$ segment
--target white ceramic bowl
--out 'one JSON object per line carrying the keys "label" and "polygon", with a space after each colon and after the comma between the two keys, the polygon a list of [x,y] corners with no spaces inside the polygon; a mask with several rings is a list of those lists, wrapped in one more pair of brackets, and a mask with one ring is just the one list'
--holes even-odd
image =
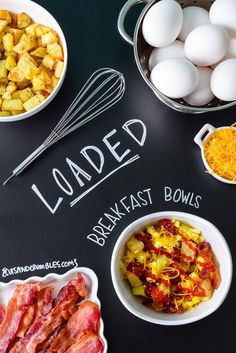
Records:
{"label": "white ceramic bowl", "polygon": [[57,94],[64,80],[67,68],[68,57],[68,53],[66,41],[62,30],[58,23],[52,15],[45,9],[41,6],[34,2],[30,0],[1,0],[0,5],[0,9],[6,9],[13,13],[17,13],[24,12],[28,14],[32,18],[33,22],[42,24],[50,27],[58,33],[63,50],[64,54],[64,66],[62,74],[58,83],[51,94],[38,106],[30,111],[18,115],[7,117],[0,117],[0,122],[10,122],[22,120],[32,116],[40,111],[48,105]]}
{"label": "white ceramic bowl", "polygon": [[[186,213],[171,211],[166,211],[147,215],[137,220],[128,226],[121,234],[117,241],[113,251],[111,263],[111,272],[113,284],[116,292],[120,300],[127,309],[136,316],[142,319],[156,324],[169,325],[179,325],[191,323],[199,320],[213,313],[222,303],[226,297],[229,290],[232,278],[232,261],[230,251],[226,242],[222,234],[214,225],[200,217]],[[205,240],[210,243],[218,261],[221,278],[221,282],[219,288],[215,290],[211,299],[207,302],[201,303],[195,308],[182,314],[168,314],[157,312],[153,309],[143,305],[139,299],[132,294],[129,285],[122,275],[119,266],[120,261],[123,255],[126,241],[135,233],[138,232],[148,225],[152,224],[157,221],[164,218],[171,219],[175,218],[182,221],[202,231]]]}
{"label": "white ceramic bowl", "polygon": [[[200,147],[201,151],[201,156],[205,167],[209,172],[210,176],[211,175],[216,179],[224,183],[231,184],[236,184],[236,181],[232,181],[224,178],[215,173],[213,173],[211,172],[211,168],[206,160],[204,152],[204,144],[208,139],[211,135],[213,133],[217,130],[228,128],[230,127],[226,126],[218,128],[217,129],[210,124],[205,124],[200,130],[197,134],[194,139],[194,142]],[[236,131],[236,128],[234,128],[235,129]]]}
{"label": "white ceramic bowl", "polygon": [[[4,306],[6,306],[14,291],[17,285],[26,283],[39,282],[44,286],[51,284],[54,286],[54,296],[59,290],[59,289],[65,285],[76,276],[77,273],[80,272],[84,278],[86,285],[89,290],[88,298],[86,298],[96,303],[100,308],[101,304],[97,296],[98,286],[98,280],[96,274],[90,269],[86,267],[78,267],[70,270],[64,274],[60,275],[59,274],[51,273],[43,277],[34,276],[29,278],[26,280],[13,280],[7,283],[0,283],[0,303]],[[104,344],[104,348],[103,353],[107,353],[108,346],[107,341],[104,336],[104,324],[101,318],[100,323],[99,334]]]}

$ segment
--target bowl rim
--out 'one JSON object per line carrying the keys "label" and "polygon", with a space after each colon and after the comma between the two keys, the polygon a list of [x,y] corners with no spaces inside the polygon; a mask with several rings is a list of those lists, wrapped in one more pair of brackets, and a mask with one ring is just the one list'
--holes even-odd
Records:
{"label": "bowl rim", "polygon": [[[136,23],[133,39],[133,47],[136,64],[140,73],[142,77],[146,83],[152,90],[161,102],[173,109],[179,112],[186,113],[195,114],[199,114],[209,112],[213,112],[218,111],[229,108],[236,105],[236,100],[226,103],[223,105],[218,105],[214,107],[199,107],[188,105],[185,101],[185,104],[181,104],[170,98],[161,93],[153,84],[145,74],[143,69],[141,63],[138,51],[138,36],[141,29],[143,20],[146,14],[151,7],[155,4],[161,0],[149,0],[144,8],[141,13]],[[180,4],[181,6],[181,0],[176,0]]]}
{"label": "bowl rim", "polygon": [[[129,312],[138,317],[144,320],[155,324],[159,324],[169,326],[174,326],[187,324],[195,322],[200,320],[208,316],[217,310],[221,305],[224,301],[229,292],[232,280],[233,272],[233,265],[231,253],[228,245],[224,237],[217,227],[210,222],[203,218],[192,214],[183,212],[175,211],[162,211],[148,214],[134,221],[125,228],[121,233],[117,240],[113,250],[111,261],[111,272],[112,282],[116,293],[118,297],[121,302]],[[130,236],[129,231],[136,227],[141,223],[147,223],[156,218],[175,218],[179,219],[184,218],[188,218],[191,226],[191,220],[194,220],[206,225],[216,232],[220,241],[224,248],[226,254],[227,272],[227,278],[225,287],[221,289],[221,294],[219,298],[209,309],[204,312],[191,317],[174,320],[167,320],[156,318],[149,317],[148,315],[139,312],[126,300],[125,296],[121,293],[119,285],[119,281],[116,275],[117,261],[117,256],[123,241],[127,236],[127,240]]]}
{"label": "bowl rim", "polygon": [[[64,33],[60,25],[56,19],[46,8],[32,0],[21,0],[21,2],[26,4],[28,3],[35,7],[35,9],[36,13],[39,9],[42,12],[47,13],[47,16],[51,17],[51,18],[55,23],[58,27],[60,33],[59,34],[60,41],[62,46],[64,57],[64,65],[63,69],[62,74],[56,86],[48,97],[40,104],[33,109],[29,111],[27,111],[17,115],[5,117],[0,117],[0,123],[3,122],[13,122],[26,119],[36,114],[46,107],[55,97],[58,93],[62,85],[65,78],[68,65],[68,49],[67,44]],[[43,20],[41,24],[43,25]]]}

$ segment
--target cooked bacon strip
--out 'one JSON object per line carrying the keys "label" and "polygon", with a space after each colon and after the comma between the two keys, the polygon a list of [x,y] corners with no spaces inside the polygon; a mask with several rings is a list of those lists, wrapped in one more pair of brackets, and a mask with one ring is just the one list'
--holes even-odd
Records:
{"label": "cooked bacon strip", "polygon": [[60,301],[46,316],[42,317],[36,321],[29,333],[27,333],[26,340],[28,340],[26,345],[26,349],[28,353],[35,353],[38,346],[42,343],[55,331],[57,327],[61,325],[64,321],[68,320],[71,315],[76,311],[77,307],[78,298],[78,294],[74,286],[68,286],[64,292],[64,300],[61,299]]}
{"label": "cooked bacon strip", "polygon": [[53,305],[53,291],[54,287],[53,286],[49,286],[40,290],[40,291],[37,296],[37,307],[35,315],[35,320],[42,316],[44,316],[48,314],[51,310]]}
{"label": "cooked bacon strip", "polygon": [[4,310],[3,306],[0,305],[0,325],[3,320],[5,314],[5,310]]}
{"label": "cooked bacon strip", "polygon": [[88,333],[79,340],[69,348],[66,352],[67,353],[102,353],[103,351],[104,346],[102,341],[100,338],[100,337],[93,333]]}
{"label": "cooked bacon strip", "polygon": [[70,286],[74,286],[76,290],[80,297],[80,301],[88,296],[88,290],[86,287],[85,281],[81,273],[77,273],[77,277],[76,278],[71,280],[67,285],[60,290],[55,300],[54,305],[56,305],[62,300],[64,300],[64,292],[65,288]]}
{"label": "cooked bacon strip", "polygon": [[27,311],[22,318],[22,319],[20,323],[19,328],[17,332],[17,337],[24,337],[26,332],[30,326],[32,324],[36,308],[36,304],[32,304],[28,309]]}
{"label": "cooked bacon strip", "polygon": [[87,289],[85,281],[81,273],[77,273],[77,278],[73,279],[70,283],[71,285],[75,286],[75,287],[77,291],[80,296],[80,297],[85,298],[88,296],[88,289]]}
{"label": "cooked bacon strip", "polygon": [[[58,312],[58,321],[60,321],[60,308],[64,309],[63,308],[64,303],[67,302],[71,293],[72,299],[76,297],[76,301],[78,301],[79,297],[77,292],[74,286],[70,286],[70,282],[64,286],[59,292],[55,300],[55,304],[53,309],[45,316],[45,320],[50,320],[50,313],[53,317]],[[38,311],[38,316],[36,321],[31,326],[26,335],[25,338],[20,339],[13,347],[10,351],[10,353],[28,353],[26,349],[27,345],[31,339],[37,336],[43,329],[43,318]],[[46,337],[39,344],[43,343],[54,331],[55,329],[48,327],[48,333]],[[46,294],[50,297],[49,292],[49,288],[45,294],[45,290],[42,294],[43,294],[41,298],[41,303],[44,301],[43,298]],[[73,314],[77,307],[74,308],[72,304],[71,313],[66,320]],[[61,323],[59,322],[57,328]],[[44,324],[47,325],[47,323]],[[50,305],[51,306],[52,302]]]}
{"label": "cooked bacon strip", "polygon": [[42,289],[38,292],[37,297],[37,302],[28,308],[27,312],[24,315],[19,326],[18,332],[17,333],[17,337],[21,338],[24,337],[31,324],[36,321],[39,317],[43,316],[49,313],[52,308],[53,299],[52,294],[53,288],[54,287],[50,286]]}
{"label": "cooked bacon strip", "polygon": [[97,333],[99,321],[101,316],[100,310],[97,304],[91,301],[87,301],[80,304],[78,309],[71,317],[68,321],[66,325],[60,332],[51,345],[47,353],[64,353],[75,341],[79,339],[84,335],[89,332]]}
{"label": "cooked bacon strip", "polygon": [[49,352],[49,348],[51,344],[60,331],[62,329],[63,325],[59,325],[61,326],[58,326],[56,330],[41,344],[37,347],[37,352],[43,353],[47,353]]}
{"label": "cooked bacon strip", "polygon": [[37,294],[40,289],[39,282],[34,284],[30,284],[18,285],[9,302],[7,306],[5,315],[3,320],[0,326],[0,353],[5,353],[12,341],[16,336],[22,318],[29,308],[33,303]]}

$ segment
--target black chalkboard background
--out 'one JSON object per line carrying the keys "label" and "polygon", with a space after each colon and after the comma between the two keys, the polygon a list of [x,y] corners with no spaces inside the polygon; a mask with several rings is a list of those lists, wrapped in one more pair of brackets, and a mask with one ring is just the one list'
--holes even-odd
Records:
{"label": "black chalkboard background", "polygon": [[[235,281],[233,281],[228,297],[220,308],[212,315],[196,323],[180,327],[167,327],[151,324],[134,317],[122,306],[113,289],[110,273],[110,259],[115,242],[122,230],[134,220],[149,213],[167,210],[183,211],[201,216],[216,225],[223,233],[230,247],[233,258],[236,253],[235,226],[235,187],[221,183],[205,173],[198,146],[193,142],[193,138],[200,128],[207,122],[217,127],[232,124],[236,119],[236,108],[216,113],[197,116],[184,115],[169,109],[159,102],[141,78],[135,65],[132,48],[120,38],[116,26],[117,18],[124,1],[120,0],[61,1],[51,0],[36,0],[55,16],[64,31],[67,40],[69,52],[69,62],[67,76],[60,92],[50,105],[37,115],[24,121],[0,125],[0,177],[3,182],[15,167],[43,141],[58,120],[81,86],[95,69],[102,67],[112,67],[124,73],[127,86],[125,96],[118,105],[56,145],[25,172],[0,190],[0,280],[4,282],[17,278],[24,279],[34,273],[25,273],[3,277],[3,269],[55,261],[67,261],[76,259],[79,266],[87,266],[95,270],[99,279],[99,296],[101,300],[106,335],[111,353],[146,352],[168,353],[172,352],[235,353],[235,336],[234,332],[236,311],[235,290]],[[105,160],[103,177],[118,165],[102,141],[103,137],[114,129],[118,130],[114,142],[121,141],[120,152],[130,148],[132,155],[139,153],[140,159],[114,174],[72,208],[68,204],[84,190],[96,183],[102,178],[88,164],[80,153],[82,148],[89,145],[96,145],[104,152]],[[117,202],[124,197],[151,188],[152,204],[136,208],[120,220],[102,247],[87,239],[100,218]],[[131,119],[140,119],[147,126],[147,140],[142,148],[122,130],[122,124]],[[201,196],[199,208],[179,202],[165,201],[164,194],[165,185],[173,190],[180,189]],[[66,163],[66,156],[77,163],[92,176],[92,180],[81,189]],[[57,186],[52,175],[52,168],[58,168],[74,189],[74,197],[64,194]],[[59,196],[64,198],[56,213],[52,214],[31,189],[31,185],[35,183],[48,202],[54,206]],[[44,275],[50,272],[64,273],[69,268],[37,271],[33,275]],[[135,11],[131,13],[129,27],[131,29],[137,15]]]}

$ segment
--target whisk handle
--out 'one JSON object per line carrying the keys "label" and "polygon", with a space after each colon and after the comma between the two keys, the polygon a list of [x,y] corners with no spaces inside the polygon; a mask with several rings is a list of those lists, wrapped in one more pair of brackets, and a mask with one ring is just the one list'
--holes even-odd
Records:
{"label": "whisk handle", "polygon": [[18,175],[27,167],[39,156],[42,154],[47,147],[43,144],[42,144],[31,154],[20,164],[13,170],[13,174],[16,175]]}

